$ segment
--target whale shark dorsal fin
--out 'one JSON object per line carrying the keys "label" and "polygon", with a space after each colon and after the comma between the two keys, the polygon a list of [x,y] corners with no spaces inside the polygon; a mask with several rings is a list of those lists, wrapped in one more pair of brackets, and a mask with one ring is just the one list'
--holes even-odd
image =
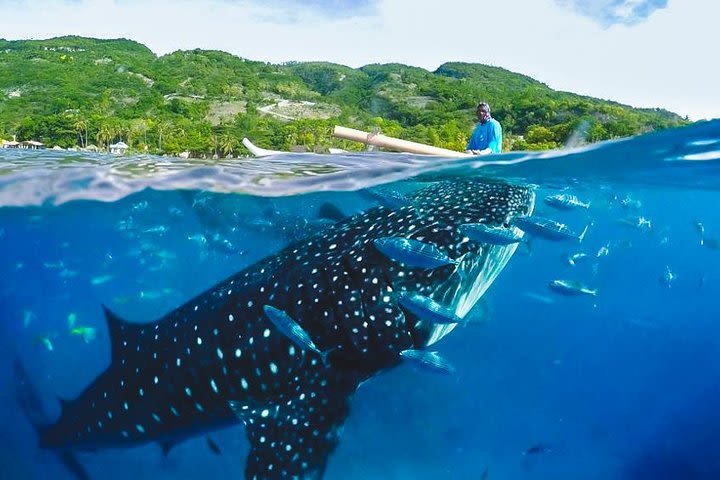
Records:
{"label": "whale shark dorsal fin", "polygon": [[339,206],[334,203],[330,202],[324,202],[319,208],[318,213],[318,217],[334,221],[339,222],[349,217],[345,214]]}
{"label": "whale shark dorsal fin", "polygon": [[120,357],[120,353],[128,347],[122,343],[129,343],[128,340],[131,334],[135,332],[138,328],[138,325],[128,322],[110,310],[107,306],[103,305],[102,307],[106,318],[111,347],[111,357],[113,362]]}

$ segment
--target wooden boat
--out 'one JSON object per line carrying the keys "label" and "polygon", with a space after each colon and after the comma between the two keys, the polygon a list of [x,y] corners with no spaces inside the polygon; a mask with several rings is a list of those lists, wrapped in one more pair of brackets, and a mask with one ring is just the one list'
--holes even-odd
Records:
{"label": "wooden boat", "polygon": [[472,155],[467,153],[436,147],[424,144],[395,138],[376,133],[371,133],[340,126],[335,126],[333,133],[334,136],[348,140],[352,140],[367,144],[389,149],[395,151],[425,155],[441,156],[451,158],[464,158]]}
{"label": "wooden boat", "polygon": [[[244,146],[248,149],[253,156],[258,157],[265,157],[273,155],[286,154],[296,152],[292,152],[273,150],[265,149],[257,146],[251,142],[248,138],[243,138],[242,142]],[[335,154],[348,153],[346,150],[334,148],[329,148],[329,154]],[[313,152],[303,153],[304,154],[314,154]]]}
{"label": "wooden boat", "polygon": [[243,138],[242,142],[244,146],[248,149],[253,156],[258,157],[263,157],[288,153],[289,152],[278,151],[274,150],[264,149],[255,145],[247,138]]}
{"label": "wooden boat", "polygon": [[[356,141],[370,145],[376,146],[399,152],[439,156],[450,158],[463,158],[473,155],[462,152],[455,151],[415,142],[395,138],[376,133],[371,133],[340,126],[335,126],[333,135],[339,138]],[[242,143],[255,157],[264,157],[273,155],[286,154],[291,152],[264,149],[255,145],[248,138],[243,138]],[[345,150],[329,148],[331,154],[348,153]]]}

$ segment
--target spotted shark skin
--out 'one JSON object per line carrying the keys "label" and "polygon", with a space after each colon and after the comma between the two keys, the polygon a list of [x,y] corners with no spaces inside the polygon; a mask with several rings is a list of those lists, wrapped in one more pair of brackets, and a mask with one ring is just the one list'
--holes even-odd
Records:
{"label": "spotted shark skin", "polygon": [[[376,207],[335,224],[319,234],[296,243],[221,282],[152,323],[131,323],[106,310],[112,353],[111,365],[75,399],[62,404],[62,413],[55,423],[40,429],[40,446],[61,451],[130,446],[155,441],[167,448],[184,439],[221,427],[243,422],[251,447],[244,472],[247,479],[295,478],[321,479],[328,459],[338,442],[340,428],[349,413],[349,401],[360,383],[400,363],[402,349],[423,349],[449,332],[453,326],[427,325],[399,307],[398,292],[408,291],[428,296],[464,317],[512,256],[516,245],[502,247],[480,244],[463,237],[456,227],[468,223],[509,226],[514,216],[531,214],[535,199],[531,189],[500,182],[475,179],[432,184],[409,195],[407,204],[396,208]],[[385,257],[373,246],[373,239],[400,236],[431,243],[458,263],[433,269],[408,268]],[[331,351],[324,363],[317,352],[301,349],[279,331],[263,313],[264,304],[284,311],[306,330],[320,351]]]}

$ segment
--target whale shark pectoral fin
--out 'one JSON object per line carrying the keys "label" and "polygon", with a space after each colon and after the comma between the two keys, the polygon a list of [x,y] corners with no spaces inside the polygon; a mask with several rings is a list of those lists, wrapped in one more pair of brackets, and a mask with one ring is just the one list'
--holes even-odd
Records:
{"label": "whale shark pectoral fin", "polygon": [[[305,480],[322,479],[328,458],[338,443],[342,425],[349,412],[349,399],[354,388],[330,389],[327,385],[324,391],[316,391],[311,387],[298,396],[288,400],[284,399],[273,405],[269,404],[258,408],[248,406],[241,414],[235,413],[245,422],[246,432],[251,446],[246,465],[246,478],[301,478]],[[235,411],[246,402],[231,402],[230,406]]]}

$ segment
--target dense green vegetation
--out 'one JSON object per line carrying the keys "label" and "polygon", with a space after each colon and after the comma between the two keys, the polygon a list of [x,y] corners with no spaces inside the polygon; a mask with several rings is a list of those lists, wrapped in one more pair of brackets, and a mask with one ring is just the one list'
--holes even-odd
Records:
{"label": "dense green vegetation", "polygon": [[333,125],[339,124],[365,130],[380,129],[384,134],[462,151],[473,127],[475,105],[482,99],[490,103],[505,132],[505,149],[543,149],[559,147],[576,137],[592,142],[681,125],[688,120],[662,109],[638,109],[616,103],[554,90],[531,78],[499,68],[477,64],[446,63],[434,72],[398,64],[370,65],[357,69],[329,63],[293,63],[277,65],[243,59],[220,51],[179,51],[159,58],[143,45],[129,40],[101,40],[76,37],[64,37],[47,40],[0,41],[0,138],[32,139],[63,147],[96,145],[102,148],[121,139],[137,151],[174,154],[189,150],[194,156],[244,154],[240,141],[245,135],[264,148],[287,149],[299,146],[318,150],[332,145],[356,150],[363,146],[338,140],[330,136]]}

